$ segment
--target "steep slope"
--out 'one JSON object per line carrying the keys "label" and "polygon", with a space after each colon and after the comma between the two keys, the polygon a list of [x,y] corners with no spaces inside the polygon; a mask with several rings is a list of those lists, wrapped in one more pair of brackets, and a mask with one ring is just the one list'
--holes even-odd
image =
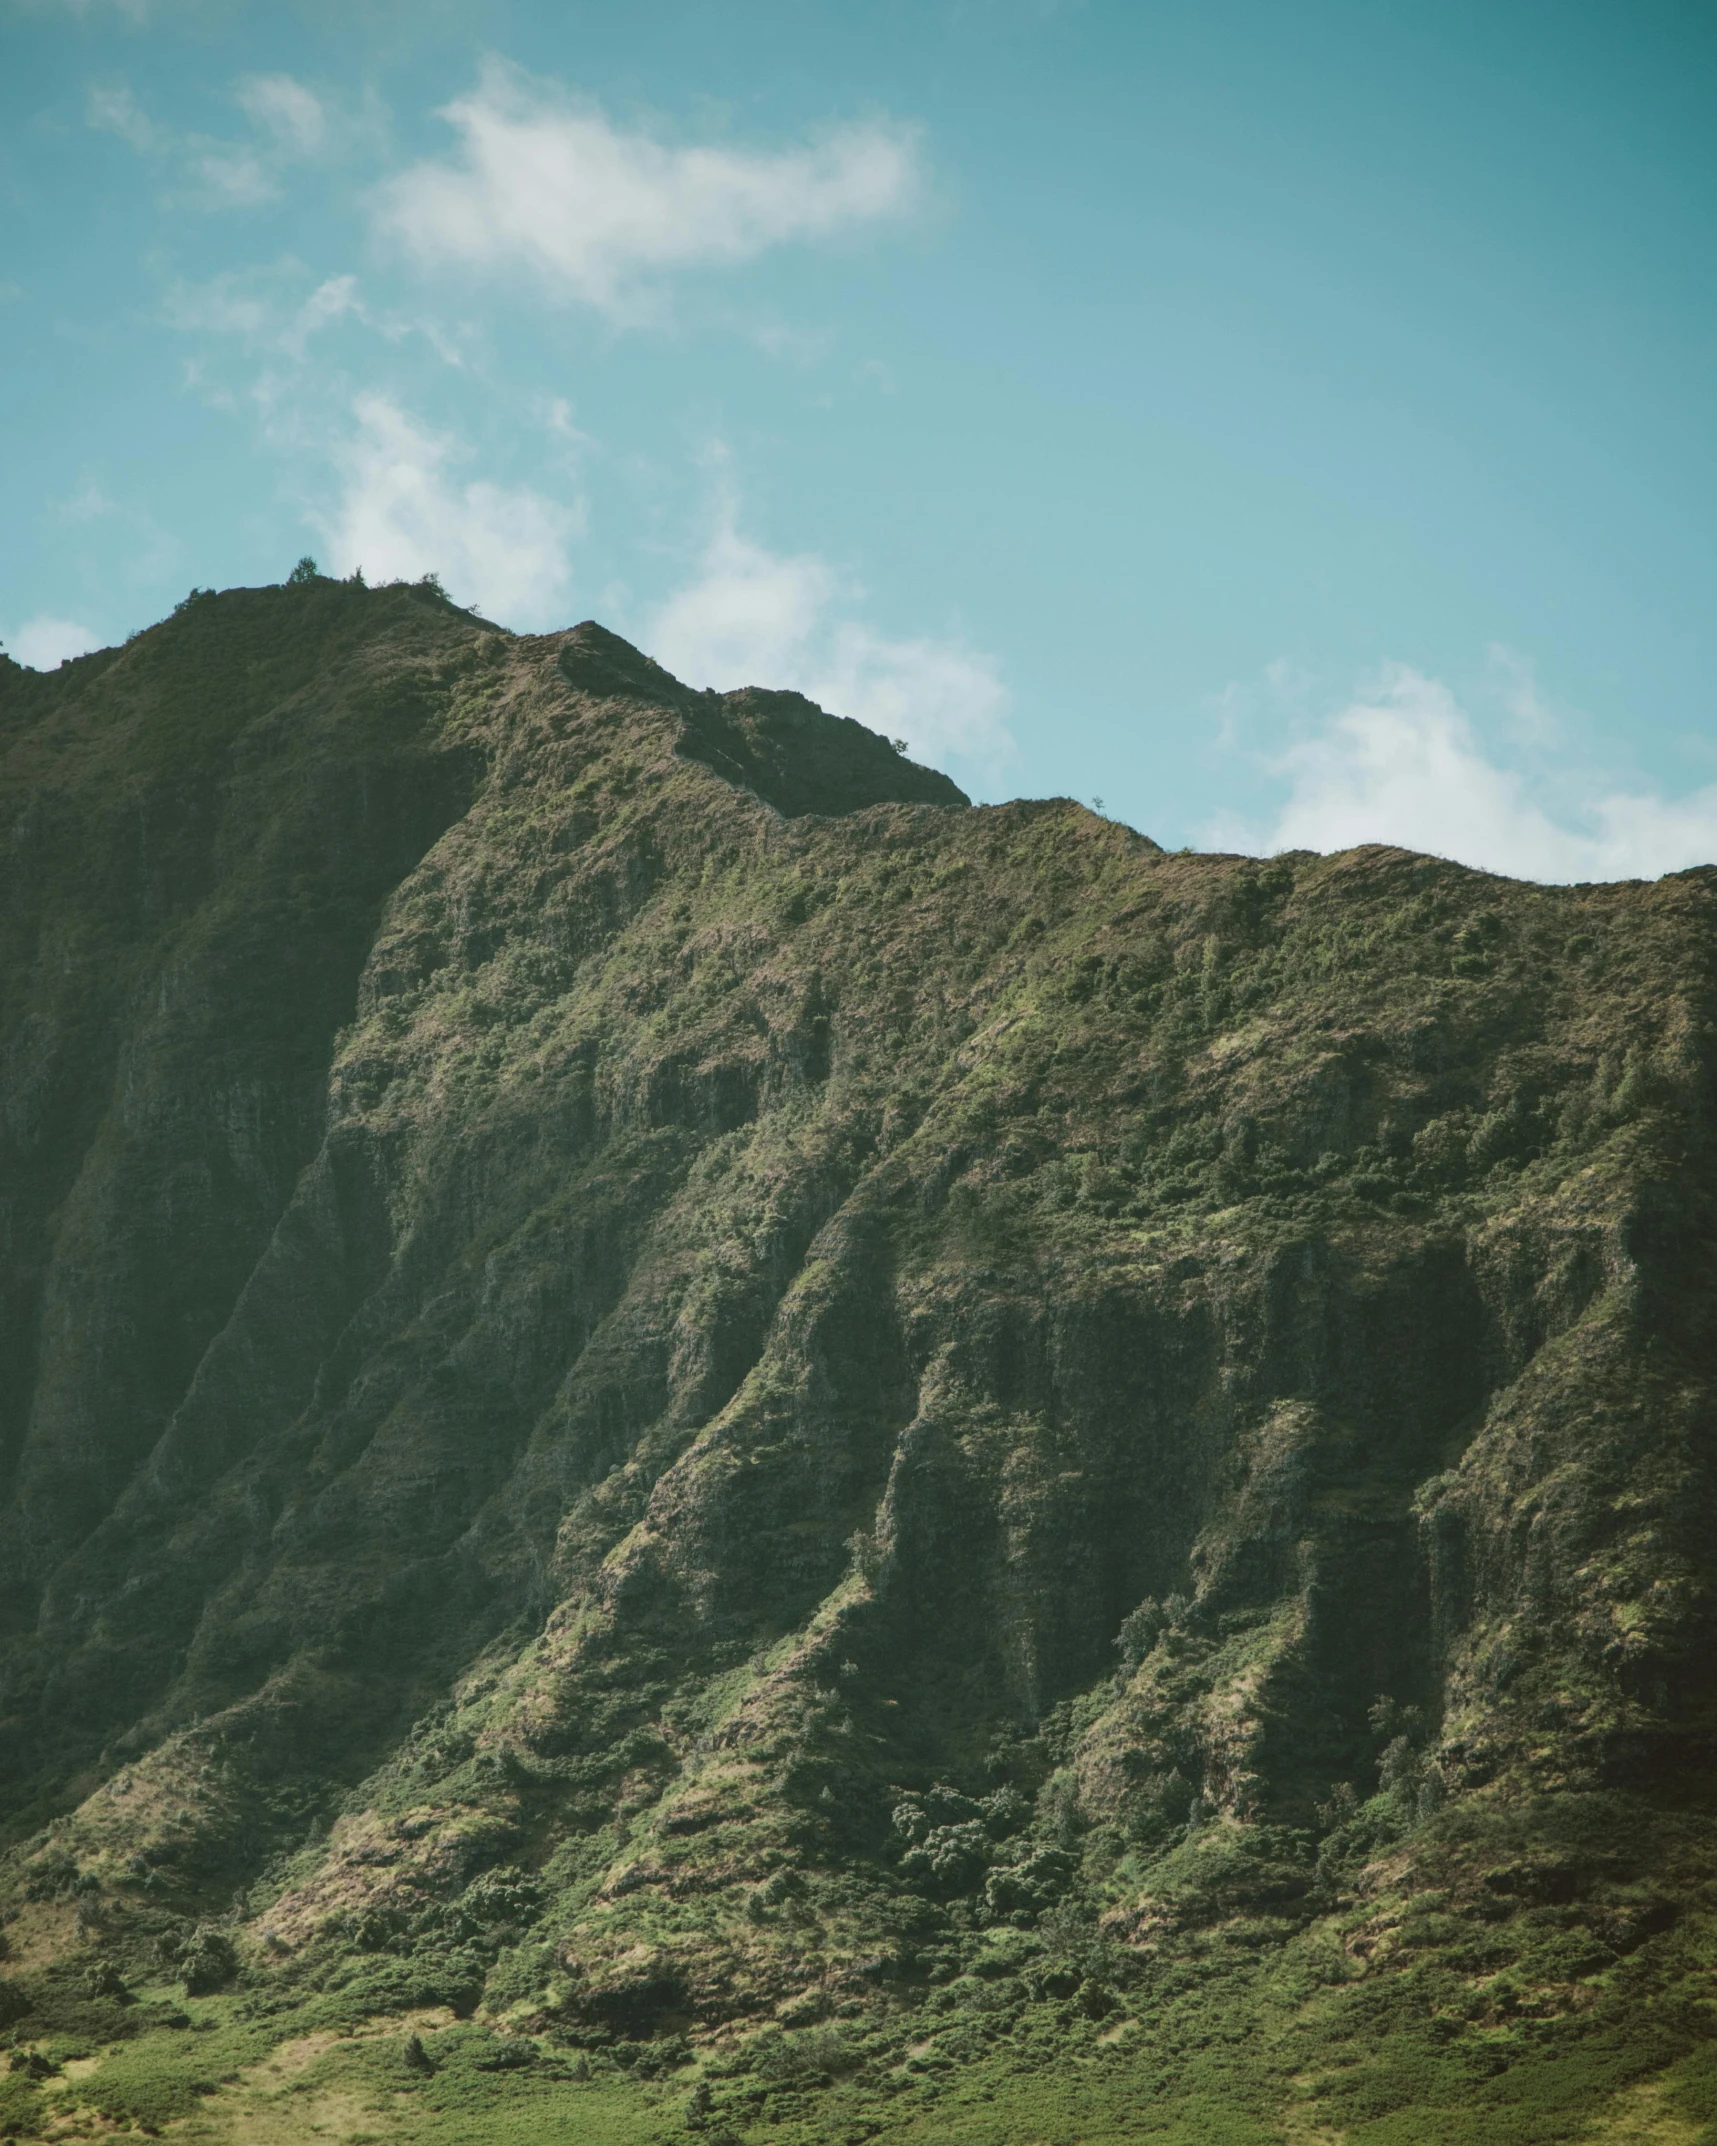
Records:
{"label": "steep slope", "polygon": [[0,671],[4,918],[5,1788],[15,1820],[14,2034],[173,2035],[133,1991],[170,1965],[254,2039],[322,2020],[477,2017],[423,2057],[419,2136],[463,2063],[552,2109],[610,2080],[701,2079],[690,2128],[895,2136],[998,2062],[1016,2082],[1090,2063],[1133,2113],[1054,2117],[1067,2137],[1129,2136],[1141,2109],[1226,2108],[1234,2137],[1433,2138],[1571,2137],[1610,2094],[1698,2095],[1713,1688],[1713,874],[1549,891],[1378,848],[1331,859],[1176,856],[1065,801],[990,808],[790,694],[697,695],[603,630],[506,637],[423,591],[319,585],[205,597],[135,642],[43,677]]}

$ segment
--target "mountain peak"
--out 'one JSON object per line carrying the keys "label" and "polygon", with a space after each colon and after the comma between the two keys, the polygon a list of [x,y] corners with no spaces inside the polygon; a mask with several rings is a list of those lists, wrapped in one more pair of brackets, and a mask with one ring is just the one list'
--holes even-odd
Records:
{"label": "mountain peak", "polygon": [[843,815],[885,802],[964,807],[971,801],[946,775],[912,762],[895,744],[851,718],[833,715],[800,694],[748,686],[724,693],[689,688],[625,640],[590,619],[561,636],[560,666],[568,682],[583,691],[622,692],[675,709],[682,721],[677,750],[762,799],[785,817]]}
{"label": "mountain peak", "polygon": [[[402,2141],[557,2124],[658,2136],[667,2092],[705,2138],[1266,2136],[1265,2103],[1355,2141],[1421,2107],[1473,2146],[1635,2123],[1639,2048],[1698,2083],[1717,1862],[1706,1821],[1717,1653],[1710,1561],[1717,874],[1596,888],[1535,888],[1378,848],[1341,860],[1170,854],[1062,799],[979,807],[869,731],[789,692],[693,690],[592,621],[555,636],[503,635],[424,590],[325,583],[207,599],[102,659],[0,681],[0,1813],[9,1826],[0,2129],[45,2134],[67,2116],[300,2138],[368,2093]],[[340,2030],[297,2128],[263,2057]]]}

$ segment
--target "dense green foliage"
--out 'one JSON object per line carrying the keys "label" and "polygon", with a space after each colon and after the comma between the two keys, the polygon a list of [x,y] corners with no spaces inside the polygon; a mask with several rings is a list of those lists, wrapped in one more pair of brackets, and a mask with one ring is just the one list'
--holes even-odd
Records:
{"label": "dense green foliage", "polygon": [[1717,2140],[1711,1851],[1716,872],[1635,885],[1543,890],[1386,849],[1270,860],[1172,854],[1063,800],[979,809],[885,741],[784,694],[694,694],[599,628],[513,639],[421,587],[366,590],[305,570],[283,589],[199,595],[157,629],[42,678],[0,661],[0,1536],[5,1929],[0,2136],[114,2123],[251,2139],[1175,2142],[1516,2146],[1589,2138]]}

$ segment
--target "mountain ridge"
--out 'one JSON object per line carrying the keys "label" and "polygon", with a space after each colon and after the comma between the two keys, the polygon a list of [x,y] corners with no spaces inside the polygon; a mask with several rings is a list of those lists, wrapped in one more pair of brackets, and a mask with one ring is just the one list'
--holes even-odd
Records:
{"label": "mountain ridge", "polygon": [[[128,2047],[171,2043],[147,1993],[167,1968],[247,2050],[336,2016],[377,2063],[394,2021],[434,2024],[414,2138],[456,2074],[487,2109],[623,2092],[635,2116],[743,2136],[916,2135],[985,2078],[1020,2137],[1095,2064],[1120,2099],[1069,2137],[1224,2109],[1234,2137],[1288,2137],[1302,2102],[1328,2138],[1577,2136],[1593,2091],[1695,2093],[1708,1891],[1700,1785],[1711,1751],[1713,870],[1618,886],[1542,889],[1381,847],[1332,858],[1179,856],[1066,800],[988,806],[796,695],[695,693],[599,626],[510,637],[423,589],[318,584],[202,597],[131,643],[41,677],[0,666],[0,1033],[5,1047],[5,1672],[11,1960],[0,2000],[33,2048],[82,2032],[124,2110]],[[1337,2016],[1376,2020],[1358,2070],[1321,2034]],[[1263,2037],[1247,2072],[1210,2006]]]}

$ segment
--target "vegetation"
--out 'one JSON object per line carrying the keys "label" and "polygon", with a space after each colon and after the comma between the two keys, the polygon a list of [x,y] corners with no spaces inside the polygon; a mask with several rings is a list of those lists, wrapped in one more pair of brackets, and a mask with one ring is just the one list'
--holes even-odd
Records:
{"label": "vegetation", "polygon": [[43,677],[0,660],[0,1204],[0,1736],[4,1736],[0,2136],[116,2128],[248,2140],[883,2142],[1543,2146],[1558,2140],[1717,2141],[1713,1829],[1713,871],[1633,885],[1544,890],[1387,849],[1269,860],[1172,854],[1066,800],[977,809],[900,747],[782,693],[694,694],[601,628],[515,639],[419,585],[372,589],[303,566],[282,589],[198,593],[158,628]]}

